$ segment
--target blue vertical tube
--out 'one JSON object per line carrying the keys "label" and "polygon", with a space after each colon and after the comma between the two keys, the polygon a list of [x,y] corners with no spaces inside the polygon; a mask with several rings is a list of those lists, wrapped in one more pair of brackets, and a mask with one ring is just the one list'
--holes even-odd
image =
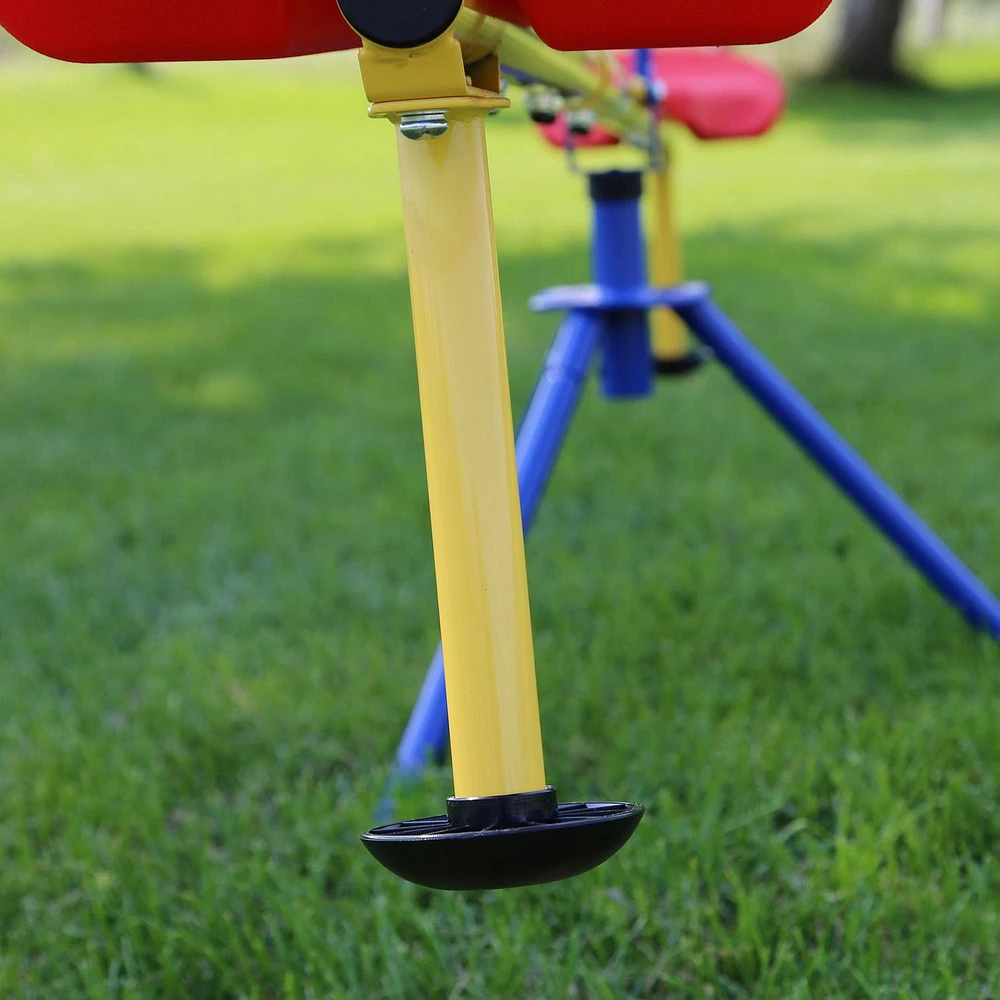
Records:
{"label": "blue vertical tube", "polygon": [[[643,174],[633,171],[611,171],[589,176],[589,189],[593,207],[592,280],[597,285],[615,289],[635,289],[645,287],[647,280],[645,245],[640,210]],[[646,396],[652,392],[654,365],[651,349],[648,315],[645,310],[622,310],[606,313],[601,337],[602,343],[601,383],[604,394],[610,399],[628,399]]]}
{"label": "blue vertical tube", "polygon": [[[584,312],[569,314],[558,331],[518,433],[516,451],[523,528],[526,534],[530,531],[584,387],[591,362],[597,345],[600,320]],[[397,750],[395,768],[397,776],[412,776],[420,773],[429,760],[442,760],[447,749],[448,721],[442,648],[439,644]]]}
{"label": "blue vertical tube", "polygon": [[656,82],[653,75],[654,69],[652,55],[652,50],[645,48],[635,50],[635,70],[637,74],[645,80],[648,86]]}
{"label": "blue vertical tube", "polygon": [[986,587],[871,468],[721,311],[710,300],[679,304],[676,310],[739,382],[859,508],[897,547],[937,590],[958,607],[972,624],[1000,639],[1000,602]]}

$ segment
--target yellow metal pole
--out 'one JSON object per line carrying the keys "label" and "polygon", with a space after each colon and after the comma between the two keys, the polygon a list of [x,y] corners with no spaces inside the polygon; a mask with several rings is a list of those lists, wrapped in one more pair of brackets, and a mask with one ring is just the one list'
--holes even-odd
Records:
{"label": "yellow metal pole", "polygon": [[[650,268],[652,283],[657,287],[670,287],[681,283],[683,276],[682,254],[676,226],[669,156],[665,156],[660,166],[652,171],[651,242]],[[653,354],[659,360],[676,360],[689,354],[689,335],[683,322],[671,309],[659,308],[652,311],[651,320]]]}
{"label": "yellow metal pole", "polygon": [[[453,33],[461,11],[450,28],[427,43],[396,49],[365,38],[360,64],[371,116],[392,120],[396,130],[450,729],[455,792],[444,817],[378,827],[362,836],[367,847],[382,864],[408,880],[434,888],[473,889],[514,887],[569,877],[601,864],[624,844],[642,817],[642,807],[627,803],[558,805],[556,790],[545,781],[511,410],[485,138],[488,111],[510,104],[501,96],[498,53],[489,49],[470,59]],[[346,0],[354,18],[385,42],[399,41],[401,27],[384,21],[382,7],[365,0]],[[402,4],[403,13],[420,14],[434,28],[452,7]],[[411,38],[420,38],[420,18],[402,23]],[[491,831],[491,836],[467,837],[469,831]]]}
{"label": "yellow metal pole", "polygon": [[474,61],[479,54],[494,53],[502,64],[534,77],[541,82],[574,96],[593,110],[598,119],[611,127],[624,141],[648,149],[652,138],[650,113],[632,93],[622,89],[611,79],[608,67],[603,67],[584,54],[552,50],[532,32],[463,7],[455,23],[455,33],[467,54],[467,61]]}
{"label": "yellow metal pole", "polygon": [[445,665],[456,797],[491,796],[544,789],[545,783],[515,453],[485,139],[485,108],[450,110],[445,134],[415,142],[396,127],[442,639]]}

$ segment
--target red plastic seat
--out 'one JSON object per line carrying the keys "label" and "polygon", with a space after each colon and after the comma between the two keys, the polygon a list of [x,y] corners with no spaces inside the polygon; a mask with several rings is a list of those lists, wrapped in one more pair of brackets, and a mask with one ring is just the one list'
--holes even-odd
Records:
{"label": "red plastic seat", "polygon": [[[357,47],[358,39],[343,19],[335,0],[0,0],[0,24],[25,44],[53,57],[82,62],[120,62],[274,58]],[[470,0],[471,6],[519,24],[530,24],[549,45],[562,49],[602,49],[758,43],[775,40],[801,31],[830,4],[828,0],[573,0]]]}
{"label": "red plastic seat", "polygon": [[[769,130],[780,118],[785,104],[785,90],[780,76],[769,67],[717,49],[665,50],[653,52],[656,77],[664,87],[665,95],[659,106],[660,116],[685,125],[701,140],[756,137]],[[547,140],[557,146],[566,147],[567,129],[565,117],[561,115],[555,123],[541,127]],[[594,128],[588,136],[573,140],[575,145],[584,146],[614,145],[618,139],[601,128]],[[625,73],[634,73],[634,53],[620,53],[619,57]]]}
{"label": "red plastic seat", "polygon": [[775,41],[800,32],[819,17],[832,0],[652,0],[485,0],[472,4],[485,10],[492,8],[520,8],[526,19],[545,42],[554,48],[568,50],[595,50],[749,44]]}
{"label": "red plastic seat", "polygon": [[150,62],[259,59],[293,56],[357,47],[360,40],[344,20],[335,0],[0,0],[0,24],[26,45],[52,57],[75,62]]}
{"label": "red plastic seat", "polygon": [[666,85],[666,96],[661,105],[661,116],[686,125],[699,139],[745,138],[764,134],[781,118],[785,105],[785,89],[781,77],[768,66],[719,50],[661,50],[654,54],[656,75]]}

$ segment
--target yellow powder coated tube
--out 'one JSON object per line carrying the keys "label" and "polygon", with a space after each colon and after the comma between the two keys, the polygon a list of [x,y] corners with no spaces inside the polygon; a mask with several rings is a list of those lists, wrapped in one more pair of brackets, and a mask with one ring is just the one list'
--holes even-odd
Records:
{"label": "yellow powder coated tube", "polygon": [[502,64],[534,77],[544,83],[585,100],[593,109],[598,119],[611,128],[625,141],[646,149],[650,145],[652,124],[649,112],[634,96],[621,90],[598,71],[592,58],[580,53],[554,51],[531,32],[463,7],[456,21],[455,34],[462,44],[474,51],[495,51]]}
{"label": "yellow powder coated tube", "polygon": [[[670,287],[682,283],[683,268],[674,212],[669,162],[665,162],[649,175],[652,182],[651,257],[650,265],[651,279],[655,287]],[[651,326],[653,352],[656,359],[673,360],[685,357],[689,351],[689,336],[683,321],[671,309],[659,308],[652,311]]]}
{"label": "yellow powder coated tube", "polygon": [[414,142],[397,132],[413,317],[456,796],[473,797],[541,790],[545,781],[510,400],[482,109],[449,111],[450,128],[443,136]]}

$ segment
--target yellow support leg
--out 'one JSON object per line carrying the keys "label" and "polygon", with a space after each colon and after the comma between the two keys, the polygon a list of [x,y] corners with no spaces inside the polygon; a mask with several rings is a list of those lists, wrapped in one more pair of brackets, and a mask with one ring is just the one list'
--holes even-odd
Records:
{"label": "yellow support leg", "polygon": [[[496,53],[479,55],[467,68],[453,32],[447,32],[411,49],[391,49],[365,40],[361,68],[372,116],[389,118],[396,128],[452,752],[455,792],[445,815],[389,824],[370,830],[361,838],[370,852],[391,871],[417,884],[444,889],[508,888],[570,877],[600,865],[628,840],[644,813],[641,806],[624,802],[558,804],[556,790],[545,781],[520,507],[485,138],[485,118],[491,109],[504,107]],[[412,33],[412,17],[447,14],[449,0],[397,7],[402,21],[386,21],[386,9],[362,0],[340,0],[379,37],[396,39],[402,29]],[[363,24],[350,22],[364,37]]]}
{"label": "yellow support leg", "polygon": [[545,781],[512,421],[485,140],[485,110],[450,111],[445,134],[415,142],[396,127],[442,640],[443,646],[456,797],[494,796],[544,789]]}
{"label": "yellow support leg", "polygon": [[[651,280],[655,287],[670,287],[680,284],[683,279],[683,264],[675,217],[669,158],[651,174],[652,184],[647,187],[652,191],[651,222]],[[657,360],[675,361],[686,357],[690,351],[689,335],[683,322],[671,309],[659,308],[652,311],[651,326],[653,353]]]}

